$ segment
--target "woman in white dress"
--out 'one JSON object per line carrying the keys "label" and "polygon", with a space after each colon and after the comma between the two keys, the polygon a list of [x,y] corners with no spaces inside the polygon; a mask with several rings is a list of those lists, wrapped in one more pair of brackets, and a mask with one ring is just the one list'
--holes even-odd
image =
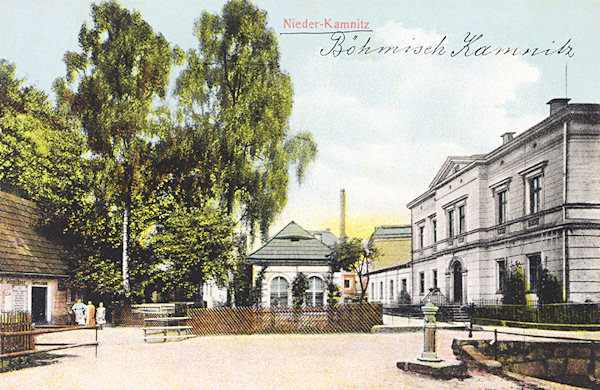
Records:
{"label": "woman in white dress", "polygon": [[106,319],[105,316],[106,312],[106,308],[104,307],[103,302],[100,302],[98,307],[96,309],[96,324],[101,327],[106,323]]}

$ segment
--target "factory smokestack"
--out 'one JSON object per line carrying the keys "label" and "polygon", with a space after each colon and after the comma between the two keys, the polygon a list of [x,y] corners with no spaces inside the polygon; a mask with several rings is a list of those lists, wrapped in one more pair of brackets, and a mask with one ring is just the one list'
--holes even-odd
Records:
{"label": "factory smokestack", "polygon": [[346,238],[345,214],[346,206],[346,201],[345,190],[341,188],[340,195],[340,240],[344,241]]}

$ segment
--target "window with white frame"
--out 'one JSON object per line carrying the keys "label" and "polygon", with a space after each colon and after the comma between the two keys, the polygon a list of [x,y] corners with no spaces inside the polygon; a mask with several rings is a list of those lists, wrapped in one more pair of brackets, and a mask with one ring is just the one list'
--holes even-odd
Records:
{"label": "window with white frame", "polygon": [[507,267],[507,263],[506,259],[498,259],[496,262],[497,266],[496,281],[497,292],[502,292],[505,286],[505,285],[507,278],[508,272]]}
{"label": "window with white frame", "polygon": [[380,295],[379,299],[382,301],[384,300],[384,285],[383,281],[380,281]]}
{"label": "window with white frame", "polygon": [[465,195],[441,207],[445,210],[445,212],[447,219],[447,233],[448,238],[454,237],[457,233],[462,234],[466,232],[466,213],[467,195]]}
{"label": "window with white frame", "polygon": [[306,293],[306,305],[310,307],[319,307],[323,306],[324,302],[324,284],[322,279],[318,277],[314,276],[309,278],[308,283],[308,289]]}
{"label": "window with white frame", "polygon": [[542,186],[541,188],[542,176],[536,176],[529,179],[528,178],[529,200],[529,214],[533,214],[539,212],[541,208],[541,198]]}
{"label": "window with white frame", "polygon": [[511,181],[510,176],[490,186],[494,198],[495,210],[495,219],[497,224],[502,224],[508,221],[508,193],[509,185]]}
{"label": "window with white frame", "polygon": [[432,241],[434,245],[437,241],[437,221],[438,220],[434,219],[432,221]]}
{"label": "window with white frame", "polygon": [[506,223],[507,219],[507,190],[502,190],[497,193],[497,220],[498,224]]}
{"label": "window with white frame", "polygon": [[539,277],[541,269],[541,252],[531,254],[527,255],[528,263],[528,278],[529,290],[533,292],[537,290],[539,282]]}
{"label": "window with white frame", "polygon": [[420,225],[419,227],[418,225],[418,236],[419,248],[424,248],[424,229],[425,229],[424,225]]}
{"label": "window with white frame", "polygon": [[438,275],[437,270],[433,270],[432,273],[432,278],[433,288],[437,288],[438,286]]}
{"label": "window with white frame", "polygon": [[425,290],[425,274],[424,272],[420,272],[419,275],[419,292],[422,296],[424,294]]}
{"label": "window with white frame", "polygon": [[375,284],[373,283],[371,283],[371,299],[375,300]]}
{"label": "window with white frame", "polygon": [[279,276],[274,278],[271,283],[270,290],[270,307],[288,307],[289,283],[285,278]]}
{"label": "window with white frame", "polygon": [[393,299],[394,295],[394,282],[395,281],[391,280],[389,282],[389,295],[390,299]]}
{"label": "window with white frame", "polygon": [[547,161],[543,161],[518,173],[523,177],[525,192],[525,214],[535,214],[543,209],[544,201],[543,195],[544,183],[544,170],[547,164]]}
{"label": "window with white frame", "polygon": [[406,291],[408,291],[407,286],[407,280],[408,279],[404,278],[402,280],[402,291],[408,292]]}
{"label": "window with white frame", "polygon": [[458,231],[460,235],[466,231],[466,222],[465,207],[466,207],[463,203],[463,205],[458,206]]}
{"label": "window with white frame", "polygon": [[447,212],[448,232],[448,238],[450,238],[454,237],[454,209],[449,209]]}

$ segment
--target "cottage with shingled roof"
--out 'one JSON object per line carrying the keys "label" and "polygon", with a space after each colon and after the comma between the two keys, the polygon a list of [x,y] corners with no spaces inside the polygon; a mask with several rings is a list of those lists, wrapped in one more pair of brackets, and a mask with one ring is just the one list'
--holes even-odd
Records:
{"label": "cottage with shingled roof", "polygon": [[296,223],[292,221],[279,232],[272,237],[269,241],[256,251],[249,255],[249,261],[253,267],[253,281],[264,269],[264,276],[262,284],[262,305],[268,307],[287,307],[292,305],[292,283],[298,273],[304,273],[309,281],[305,305],[310,306],[322,306],[326,304],[326,288],[329,271],[328,258],[333,250]]}
{"label": "cottage with shingled roof", "polygon": [[37,229],[41,212],[34,202],[0,191],[0,312],[21,311],[31,312],[33,323],[52,323],[64,321],[67,311],[67,291],[62,285],[68,274],[68,270],[64,252],[58,245],[42,235]]}

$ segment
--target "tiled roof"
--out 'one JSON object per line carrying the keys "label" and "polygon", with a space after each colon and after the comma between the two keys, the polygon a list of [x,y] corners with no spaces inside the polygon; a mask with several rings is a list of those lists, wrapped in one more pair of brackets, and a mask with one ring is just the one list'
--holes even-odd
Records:
{"label": "tiled roof", "polygon": [[327,258],[331,252],[330,248],[315,238],[307,231],[292,221],[264,245],[248,256],[250,263],[273,264],[296,264],[327,265]]}
{"label": "tiled roof", "polygon": [[317,231],[310,231],[311,234],[317,239],[323,243],[331,248],[335,246],[339,241],[338,237],[330,231],[328,230],[319,230]]}
{"label": "tiled roof", "polygon": [[35,203],[0,191],[0,273],[66,276],[67,272],[67,265],[64,259],[64,251],[56,244],[50,241],[36,230],[40,214],[40,210]]}
{"label": "tiled roof", "polygon": [[371,237],[371,240],[375,240],[389,238],[402,238],[411,237],[411,225],[394,225],[390,226],[380,226],[376,227]]}

